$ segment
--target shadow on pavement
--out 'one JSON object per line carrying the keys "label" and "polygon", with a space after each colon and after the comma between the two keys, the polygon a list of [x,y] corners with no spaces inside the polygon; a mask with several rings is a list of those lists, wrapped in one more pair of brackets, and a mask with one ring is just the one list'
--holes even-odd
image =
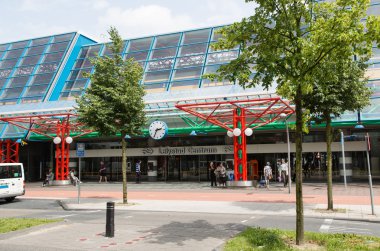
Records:
{"label": "shadow on pavement", "polygon": [[156,228],[150,229],[149,232],[141,232],[145,234],[150,233],[153,235],[147,241],[148,243],[161,244],[165,244],[172,243],[179,246],[183,246],[188,245],[188,242],[195,241],[203,241],[209,238],[221,239],[225,240],[230,238],[240,232],[246,228],[246,226],[241,224],[234,224],[230,223],[224,224],[212,224],[205,220],[197,220],[192,222],[187,223],[179,222],[174,221]]}

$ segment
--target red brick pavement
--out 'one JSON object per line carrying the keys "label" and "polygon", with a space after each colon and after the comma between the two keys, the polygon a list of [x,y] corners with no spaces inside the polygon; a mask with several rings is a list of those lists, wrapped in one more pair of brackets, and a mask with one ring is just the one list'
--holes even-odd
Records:
{"label": "red brick pavement", "polygon": [[[257,189],[188,189],[158,190],[154,191],[154,188],[150,189],[137,189],[135,187],[128,192],[128,198],[131,200],[182,200],[205,201],[233,201],[256,202],[289,203],[295,202],[295,193],[294,188],[290,195],[287,188]],[[342,186],[335,186],[333,192],[334,204],[366,205],[370,204],[369,190],[364,183],[359,185],[352,185],[346,189]],[[71,186],[65,187],[41,187],[34,185],[27,186],[25,197],[32,198],[77,198],[77,192],[76,188]],[[106,199],[108,198],[117,199],[122,199],[121,185],[109,184],[101,184],[98,186],[81,186],[81,198]],[[323,204],[327,203],[326,188],[320,184],[316,186],[306,185],[303,186],[303,196],[305,204]],[[380,205],[380,186],[374,186],[375,201],[375,205]]]}

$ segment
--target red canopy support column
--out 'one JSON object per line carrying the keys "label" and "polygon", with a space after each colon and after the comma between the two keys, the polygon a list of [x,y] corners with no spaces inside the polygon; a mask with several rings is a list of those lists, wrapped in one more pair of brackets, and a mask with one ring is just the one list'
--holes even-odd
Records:
{"label": "red canopy support column", "polygon": [[5,152],[4,148],[3,148],[5,144],[4,143],[1,139],[0,144],[0,163],[1,163],[5,162],[3,161],[5,157]]}
{"label": "red canopy support column", "polygon": [[4,141],[0,141],[0,163],[18,163],[19,161],[19,143],[16,142],[9,139],[8,139]]}
{"label": "red canopy support column", "polygon": [[57,127],[57,136],[62,140],[57,144],[56,145],[56,170],[55,175],[56,175],[55,179],[58,180],[66,180],[68,176],[69,172],[69,145],[70,144],[66,143],[66,138],[70,136],[70,129],[68,120],[63,120],[60,122],[58,122]]}
{"label": "red canopy support column", "polygon": [[235,180],[238,181],[240,180],[247,181],[247,165],[246,142],[246,136],[244,132],[246,123],[245,118],[245,109],[243,108],[236,108],[233,113],[233,124],[234,128],[239,128],[241,131],[240,135],[234,137],[234,168]]}

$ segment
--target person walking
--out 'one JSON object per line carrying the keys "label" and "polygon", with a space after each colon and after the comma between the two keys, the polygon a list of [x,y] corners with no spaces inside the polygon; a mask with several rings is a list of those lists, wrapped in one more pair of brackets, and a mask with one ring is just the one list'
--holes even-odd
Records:
{"label": "person walking", "polygon": [[226,185],[226,169],[220,161],[217,165],[217,167],[215,171],[215,175],[216,174],[219,185],[220,186],[221,186],[225,187]]}
{"label": "person walking", "polygon": [[136,163],[136,183],[140,183],[141,171],[141,160],[138,160]]}
{"label": "person walking", "polygon": [[262,171],[264,171],[265,181],[266,187],[269,188],[269,182],[271,178],[272,180],[272,169],[270,165],[270,162],[267,162],[265,168],[264,166],[264,170]]}
{"label": "person walking", "polygon": [[284,187],[286,187],[288,183],[288,163],[284,161],[286,160],[282,159],[281,170],[281,175],[284,183]]}
{"label": "person walking", "polygon": [[77,186],[80,181],[79,180],[75,175],[75,170],[73,169],[72,168],[69,174],[70,179],[73,185],[76,186]]}
{"label": "person walking", "polygon": [[107,183],[106,168],[104,162],[105,161],[100,161],[99,177],[100,175],[99,183],[103,182],[102,181],[102,180],[106,181],[104,182]]}
{"label": "person walking", "polygon": [[210,162],[209,168],[211,183],[211,187],[215,186],[213,185],[217,186],[216,177],[215,170],[216,170],[215,166],[213,162]]}
{"label": "person walking", "polygon": [[49,169],[48,173],[47,171],[46,173],[46,177],[44,181],[43,182],[42,186],[45,187],[47,185],[51,185],[54,178],[54,173],[53,175],[52,169]]}

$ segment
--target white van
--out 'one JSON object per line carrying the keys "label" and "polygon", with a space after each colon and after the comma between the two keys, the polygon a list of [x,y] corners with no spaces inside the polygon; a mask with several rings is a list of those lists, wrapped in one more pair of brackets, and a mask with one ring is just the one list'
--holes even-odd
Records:
{"label": "white van", "polygon": [[20,196],[25,194],[25,186],[24,169],[22,163],[0,163],[0,199],[3,198],[8,202],[10,202],[14,200],[16,196]]}

